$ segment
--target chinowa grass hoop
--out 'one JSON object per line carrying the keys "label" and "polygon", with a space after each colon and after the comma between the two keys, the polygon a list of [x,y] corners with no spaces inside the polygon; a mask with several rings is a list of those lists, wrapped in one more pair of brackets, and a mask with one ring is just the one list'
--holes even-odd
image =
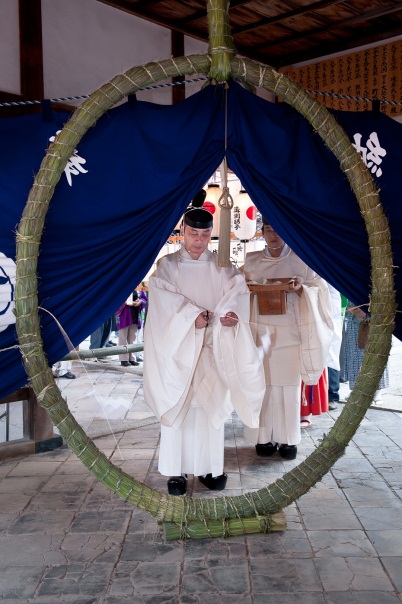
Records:
{"label": "chinowa grass hoop", "polygon": [[234,56],[231,47],[225,59],[225,77],[221,80],[215,71],[214,76],[219,81],[226,80],[228,59],[231,77],[247,87],[259,87],[275,94],[302,114],[336,157],[354,192],[366,225],[371,256],[371,325],[363,362],[355,387],[348,402],[332,428],[315,451],[304,461],[270,485],[242,496],[201,499],[168,496],[139,482],[115,466],[100,451],[73,417],[56,384],[44,354],[38,311],[38,293],[37,262],[45,218],[53,193],[68,160],[85,134],[103,114],[128,95],[170,77],[199,74],[210,75],[211,65],[216,59],[213,54],[181,57],[135,67],[115,77],[92,94],[76,110],[49,148],[37,174],[17,230],[16,245],[16,263],[17,267],[15,297],[16,326],[25,369],[38,400],[75,454],[99,481],[123,499],[147,511],[165,525],[166,539],[211,537],[282,530],[285,525],[281,510],[305,493],[325,475],[342,454],[367,411],[386,365],[390,350],[396,307],[390,232],[373,179],[343,130],[329,112],[296,84],[272,68]]}

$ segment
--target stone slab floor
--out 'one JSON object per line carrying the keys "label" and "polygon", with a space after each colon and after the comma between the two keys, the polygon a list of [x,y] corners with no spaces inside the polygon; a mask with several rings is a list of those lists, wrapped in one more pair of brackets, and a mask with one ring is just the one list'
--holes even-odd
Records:
{"label": "stone slab floor", "polygon": [[[288,604],[392,604],[402,602],[402,413],[390,410],[370,409],[346,451],[320,483],[285,509],[287,528],[284,532],[215,539],[166,541],[160,526],[150,514],[126,503],[100,484],[67,447],[36,455],[2,462],[0,466],[0,600],[5,603],[50,604],[141,604],[265,604],[270,601]],[[141,367],[121,372],[114,363],[73,365],[77,380],[58,380],[73,413],[103,451],[121,468],[146,484],[166,492],[166,479],[157,473],[159,425],[142,400]],[[256,458],[253,446],[243,438],[240,422],[235,415],[226,425],[226,470],[229,476],[225,495],[237,495],[269,485],[311,453],[342,411],[343,405],[338,410],[315,418],[311,426],[304,430],[297,460],[285,463],[277,455],[268,459]],[[213,496],[192,476],[189,480],[189,490],[196,498]]]}

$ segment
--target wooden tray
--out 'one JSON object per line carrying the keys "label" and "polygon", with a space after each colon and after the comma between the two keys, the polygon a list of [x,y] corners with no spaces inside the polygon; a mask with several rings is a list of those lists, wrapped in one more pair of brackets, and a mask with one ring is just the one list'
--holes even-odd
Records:
{"label": "wooden tray", "polygon": [[259,315],[275,315],[286,314],[287,310],[287,305],[286,292],[292,291],[294,288],[294,282],[290,279],[280,279],[281,283],[254,284],[250,283],[248,286],[252,295],[256,295],[258,300]]}

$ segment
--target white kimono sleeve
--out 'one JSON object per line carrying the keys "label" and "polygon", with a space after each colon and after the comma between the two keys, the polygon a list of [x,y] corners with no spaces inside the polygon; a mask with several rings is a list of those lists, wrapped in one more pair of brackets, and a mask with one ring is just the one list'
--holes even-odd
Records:
{"label": "white kimono sleeve", "polygon": [[306,385],[312,385],[317,384],[322,373],[327,364],[328,353],[332,337],[334,327],[331,315],[331,304],[327,285],[324,280],[319,279],[317,285],[313,287],[303,286],[303,293],[300,298],[299,310],[297,318],[301,341],[300,351],[301,371],[302,379]]}
{"label": "white kimono sleeve", "polygon": [[223,327],[219,320],[214,323],[213,341],[214,357],[218,373],[225,379],[230,395],[232,404],[237,414],[244,424],[250,427],[258,427],[261,407],[265,391],[265,378],[262,358],[258,349],[254,342],[249,325],[249,296],[248,287],[244,288],[245,283],[243,276],[238,275],[231,280],[230,286],[215,309],[216,317],[226,314],[230,309],[238,315],[238,325],[233,328]]}
{"label": "white kimono sleeve", "polygon": [[149,281],[149,301],[148,314],[144,334],[144,344],[145,356],[143,380],[145,401],[162,423],[169,426],[173,424],[179,414],[188,392],[194,371],[203,344],[203,330],[195,329],[195,320],[202,310],[182,295],[174,291],[174,287],[162,279],[152,276]]}

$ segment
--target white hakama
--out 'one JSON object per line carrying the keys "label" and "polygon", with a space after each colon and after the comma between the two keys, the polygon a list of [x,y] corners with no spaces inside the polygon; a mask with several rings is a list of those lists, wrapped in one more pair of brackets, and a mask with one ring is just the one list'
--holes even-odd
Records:
{"label": "white hakama", "polygon": [[167,476],[176,476],[182,474],[191,474],[198,476],[211,473],[213,477],[222,475],[224,466],[224,425],[217,429],[213,428],[204,410],[200,407],[190,407],[181,425],[178,429],[161,425],[161,439],[158,469],[161,474]]}
{"label": "white hakama", "polygon": [[326,364],[333,328],[330,310],[330,301],[327,284],[306,265],[286,244],[281,256],[273,258],[262,251],[247,254],[244,269],[247,281],[262,283],[272,279],[298,277],[302,283],[303,292],[300,297],[296,292],[287,294],[287,313],[279,315],[264,315],[259,313],[257,296],[253,297],[251,312],[251,321],[257,344],[261,345],[266,340],[270,342],[265,351],[264,361],[266,388],[258,430],[251,430],[246,427],[244,433],[251,442],[264,444],[269,442],[283,444],[296,445],[301,441],[300,414],[301,380],[308,384],[316,384]]}

